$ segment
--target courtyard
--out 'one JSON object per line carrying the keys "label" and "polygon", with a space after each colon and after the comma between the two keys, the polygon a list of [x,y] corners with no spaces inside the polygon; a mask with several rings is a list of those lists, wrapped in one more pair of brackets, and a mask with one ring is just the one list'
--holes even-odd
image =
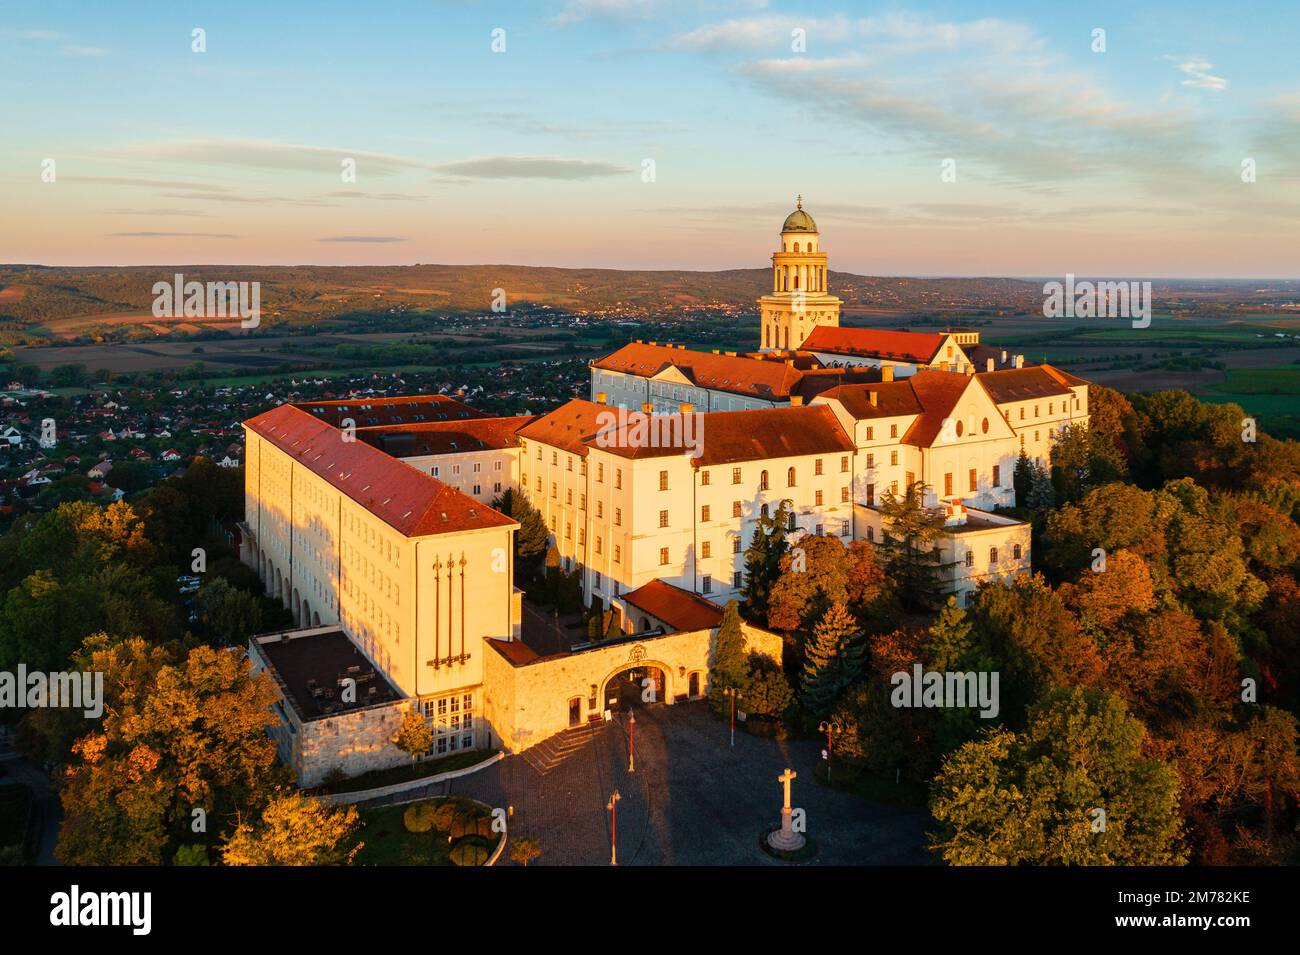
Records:
{"label": "courtyard", "polygon": [[[536,839],[543,852],[533,865],[608,865],[610,858],[609,796],[617,789],[618,864],[623,865],[788,865],[769,857],[758,848],[759,833],[779,823],[782,791],[776,777],[788,766],[797,772],[791,805],[806,812],[807,834],[820,848],[811,865],[924,865],[931,861],[924,842],[929,818],[925,811],[877,803],[816,783],[812,777],[822,752],[816,740],[776,741],[737,731],[734,750],[728,744],[728,725],[712,716],[704,702],[676,704],[635,707],[635,772],[628,773],[628,711],[596,730],[592,738],[544,773],[522,755],[513,755],[481,771],[436,786],[421,795],[462,795],[499,807],[511,807],[510,833]],[[408,801],[416,792],[392,798]]]}

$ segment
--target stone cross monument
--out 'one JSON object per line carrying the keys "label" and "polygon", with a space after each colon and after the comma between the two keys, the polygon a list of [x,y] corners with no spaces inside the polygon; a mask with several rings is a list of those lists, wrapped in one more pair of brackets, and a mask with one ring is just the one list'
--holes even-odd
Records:
{"label": "stone cross monument", "polygon": [[777,779],[784,787],[784,801],[781,816],[781,829],[770,832],[767,838],[768,845],[780,851],[791,852],[803,848],[806,838],[800,833],[794,832],[792,825],[791,784],[798,774],[788,767]]}

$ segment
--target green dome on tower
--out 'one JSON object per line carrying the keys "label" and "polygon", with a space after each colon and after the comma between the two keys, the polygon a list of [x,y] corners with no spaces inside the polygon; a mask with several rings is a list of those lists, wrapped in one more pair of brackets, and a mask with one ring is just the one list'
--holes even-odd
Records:
{"label": "green dome on tower", "polygon": [[810,215],[802,210],[802,199],[801,194],[797,199],[797,208],[785,219],[782,229],[782,233],[800,232],[817,234],[818,230],[815,222]]}

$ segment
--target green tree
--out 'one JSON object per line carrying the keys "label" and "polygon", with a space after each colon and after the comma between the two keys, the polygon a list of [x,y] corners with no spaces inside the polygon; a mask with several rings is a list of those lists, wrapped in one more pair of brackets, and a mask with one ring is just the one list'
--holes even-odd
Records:
{"label": "green tree", "polygon": [[240,645],[247,642],[250,635],[259,631],[261,615],[255,596],[233,586],[224,577],[214,577],[205,583],[195,595],[195,610],[205,629],[224,645]]}
{"label": "green tree", "polygon": [[511,859],[517,863],[526,867],[530,862],[541,855],[541,845],[534,840],[524,837],[513,837],[510,841],[509,850]]}
{"label": "green tree", "polygon": [[737,601],[732,599],[726,605],[715,636],[709,659],[709,698],[715,712],[724,712],[729,704],[724,692],[728,688],[735,688],[744,693],[747,674],[746,643]]}
{"label": "green tree", "polygon": [[764,619],[767,615],[770,590],[780,575],[780,563],[787,550],[787,538],[790,513],[789,502],[782,500],[774,514],[762,513],[755,524],[754,535],[744,557],[745,572],[741,595],[746,614],[752,619]]}
{"label": "green tree", "polygon": [[817,718],[828,714],[841,694],[860,674],[863,660],[862,637],[856,628],[856,622],[842,604],[834,604],[814,628],[811,637],[805,644],[800,699],[805,709]]}
{"label": "green tree", "polygon": [[524,578],[531,577],[536,568],[538,560],[547,552],[550,535],[541,513],[530,503],[525,495],[508,488],[492,505],[497,510],[506,514],[519,523],[520,527],[515,533],[515,558],[517,566]]}
{"label": "green tree", "polygon": [[1179,782],[1172,765],[1143,755],[1145,729],[1114,696],[1075,688],[1054,691],[1031,711],[1027,728],[1019,733],[993,728],[948,756],[932,787],[931,812],[941,825],[931,848],[951,865],[1178,865],[1187,860],[1178,808]]}
{"label": "green tree", "polygon": [[747,714],[782,719],[795,705],[795,694],[780,664],[765,654],[755,652],[750,654],[747,666],[748,671],[744,686],[743,707]]}
{"label": "green tree", "polygon": [[905,605],[919,609],[930,609],[940,604],[943,587],[941,580],[942,565],[939,543],[944,531],[944,514],[940,511],[926,508],[923,504],[925,485],[919,481],[907,488],[902,496],[887,491],[879,508],[882,526],[882,549],[885,573],[896,586],[899,597]]}

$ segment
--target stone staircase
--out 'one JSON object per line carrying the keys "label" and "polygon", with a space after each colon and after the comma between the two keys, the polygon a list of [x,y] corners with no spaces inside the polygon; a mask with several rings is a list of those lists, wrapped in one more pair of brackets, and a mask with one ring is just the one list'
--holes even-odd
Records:
{"label": "stone staircase", "polygon": [[520,754],[523,760],[541,775],[546,775],[560,765],[564,760],[590,743],[609,726],[603,721],[596,721],[562,731],[525,750]]}

